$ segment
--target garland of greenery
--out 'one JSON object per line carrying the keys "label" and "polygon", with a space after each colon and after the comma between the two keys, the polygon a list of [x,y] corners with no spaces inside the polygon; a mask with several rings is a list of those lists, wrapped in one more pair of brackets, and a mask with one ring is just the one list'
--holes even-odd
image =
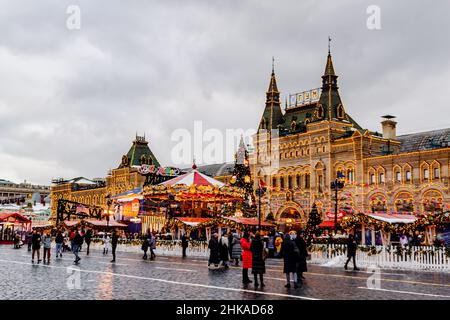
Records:
{"label": "garland of greenery", "polygon": [[438,226],[446,223],[450,223],[450,213],[448,212],[430,213],[420,215],[414,223],[406,224],[394,224],[378,220],[368,216],[363,213],[358,213],[343,218],[340,224],[343,229],[348,231],[354,229],[358,225],[362,223],[369,228],[377,231],[381,230],[385,232],[401,234],[399,233],[414,233],[416,230],[421,231],[425,230],[426,226]]}

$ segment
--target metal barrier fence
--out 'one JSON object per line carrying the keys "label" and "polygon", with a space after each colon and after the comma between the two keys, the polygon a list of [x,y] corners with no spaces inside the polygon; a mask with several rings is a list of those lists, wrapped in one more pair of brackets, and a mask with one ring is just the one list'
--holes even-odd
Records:
{"label": "metal barrier fence", "polygon": [[[441,247],[425,246],[399,247],[401,246],[358,246],[356,257],[357,265],[363,267],[376,266],[382,268],[420,270],[450,271],[450,248]],[[325,266],[343,266],[347,257],[347,250],[346,245],[338,244],[314,244],[309,249],[310,256],[307,263],[317,264]],[[158,240],[155,253],[162,256],[182,256],[181,240]],[[186,252],[188,256],[206,258],[209,256],[208,243],[204,241],[190,241]],[[120,243],[117,248],[118,252],[142,253],[140,241],[132,241],[130,242]],[[102,241],[96,241],[91,244],[91,248],[96,249],[103,249],[103,245]]]}

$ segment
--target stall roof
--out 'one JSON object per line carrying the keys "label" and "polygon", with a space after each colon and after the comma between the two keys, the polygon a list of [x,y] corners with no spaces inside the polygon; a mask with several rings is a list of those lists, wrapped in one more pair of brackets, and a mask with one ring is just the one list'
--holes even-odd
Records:
{"label": "stall roof", "polygon": [[374,213],[372,214],[367,214],[369,217],[382,221],[390,223],[406,223],[406,224],[410,223],[414,223],[417,219],[417,217],[413,215],[405,214],[394,214],[378,213]]}
{"label": "stall roof", "polygon": [[[228,217],[224,217],[227,219],[244,225],[257,226],[258,224],[258,219],[256,218],[248,218]],[[274,225],[268,222],[262,221],[261,222],[261,226],[265,226],[269,227]]]}
{"label": "stall roof", "polygon": [[193,227],[197,226],[201,223],[204,223],[209,221],[210,220],[212,219],[208,218],[198,218],[184,217],[180,217],[182,218],[177,218],[175,219],[189,226],[193,226]]}
{"label": "stall roof", "polygon": [[320,228],[334,228],[334,221],[328,220],[326,221],[324,221],[317,226]]}
{"label": "stall roof", "polygon": [[122,193],[113,196],[110,198],[117,199],[119,200],[117,201],[131,201],[137,198],[137,199],[141,199],[143,198],[142,191],[143,191],[141,187],[137,187],[139,188],[132,189]]}
{"label": "stall roof", "polygon": [[110,220],[109,223],[105,220],[85,220],[86,223],[89,223],[95,226],[99,226],[108,227],[106,226],[113,227],[128,227],[126,226],[128,225],[117,222],[114,220]]}
{"label": "stall roof", "polygon": [[0,213],[0,222],[5,222],[3,221],[10,219],[8,218],[13,218],[19,220],[19,222],[27,223],[31,221],[30,220],[18,213],[14,213],[10,212],[11,213]]}

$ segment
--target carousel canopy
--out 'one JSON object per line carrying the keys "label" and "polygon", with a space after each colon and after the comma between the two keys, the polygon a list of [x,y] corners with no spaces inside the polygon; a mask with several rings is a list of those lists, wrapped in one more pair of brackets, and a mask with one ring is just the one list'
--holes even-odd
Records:
{"label": "carousel canopy", "polygon": [[413,215],[405,214],[397,214],[376,213],[372,214],[368,214],[369,217],[382,221],[390,223],[406,223],[406,224],[410,223],[414,223],[417,219],[417,217]]}
{"label": "carousel canopy", "polygon": [[160,185],[169,186],[184,185],[189,186],[193,185],[202,186],[211,186],[215,187],[216,186],[221,187],[225,185],[225,184],[213,178],[201,173],[194,168],[192,171],[161,183]]}

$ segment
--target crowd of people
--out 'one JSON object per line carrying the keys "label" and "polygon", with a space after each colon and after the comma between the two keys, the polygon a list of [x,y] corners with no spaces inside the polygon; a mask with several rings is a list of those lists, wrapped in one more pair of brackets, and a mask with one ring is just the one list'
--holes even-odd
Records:
{"label": "crowd of people", "polygon": [[[30,233],[26,235],[25,241],[28,247],[28,251],[32,251],[32,263],[41,263],[41,262],[49,264],[52,253],[52,243],[55,243],[54,251],[55,255],[55,259],[61,259],[64,252],[71,252],[75,258],[74,263],[78,264],[81,259],[79,255],[84,244],[86,248],[86,255],[89,255],[90,251],[90,247],[94,234],[92,229],[82,229],[76,227],[66,230],[62,229],[58,229],[53,237],[51,230],[43,231],[35,229]],[[104,233],[103,239],[104,245],[103,255],[109,254],[108,253],[110,245],[113,258],[110,262],[115,262],[116,258],[116,252],[119,236],[117,231],[113,230],[110,237],[108,233]],[[41,248],[42,250],[42,260],[41,257]]]}
{"label": "crowd of people", "polygon": [[[266,259],[270,256],[274,256],[276,246],[280,246],[280,250],[276,255],[284,261],[283,268],[283,272],[286,276],[286,288],[291,288],[291,274],[294,288],[302,287],[304,278],[303,273],[307,271],[307,261],[308,253],[303,231],[299,230],[296,232],[286,233],[280,242],[279,240],[280,234],[276,235],[272,234],[268,237],[262,237],[259,231],[255,233],[245,231],[241,238],[237,232],[223,233],[219,239],[219,233],[214,233],[209,241],[208,246],[210,253],[208,261],[208,267],[216,269],[221,267],[225,270],[229,268],[230,261],[234,261],[234,266],[239,266],[239,261],[242,260],[242,281],[245,286],[253,282],[256,287],[264,287],[264,275],[266,272]],[[253,281],[249,278],[249,268],[253,276]]]}
{"label": "crowd of people", "polygon": [[[266,272],[266,258],[283,258],[283,272],[286,278],[286,288],[291,288],[291,281],[295,289],[302,287],[304,278],[304,274],[307,270],[307,258],[309,254],[307,248],[304,231],[300,230],[290,232],[285,234],[272,232],[263,237],[260,232],[245,231],[240,235],[236,230],[224,233],[219,237],[219,233],[214,233],[208,243],[209,254],[208,265],[209,270],[218,269],[225,270],[230,268],[231,263],[237,268],[242,261],[242,284],[247,285],[254,283],[254,287],[265,287],[264,276]],[[113,230],[111,234],[107,233],[94,233],[94,230],[75,227],[69,230],[59,229],[55,232],[34,230],[27,237],[28,251],[32,251],[32,264],[41,262],[49,264],[52,254],[53,240],[55,244],[54,251],[55,259],[60,259],[66,251],[73,254],[75,264],[79,264],[81,258],[79,254],[84,246],[88,256],[92,239],[101,237],[103,244],[103,255],[112,254],[112,263],[116,262],[116,253],[119,237],[125,235]],[[156,256],[155,252],[158,235],[154,232],[148,232],[143,238],[141,249],[144,253],[142,259],[154,260]],[[348,263],[353,259],[354,270],[358,270],[355,259],[357,246],[355,238],[350,234],[347,244],[347,260],[344,267],[348,270]],[[190,238],[184,233],[181,238],[182,257],[185,258]],[[249,278],[249,269],[253,275],[253,281]],[[150,250],[150,257],[147,255]]]}

